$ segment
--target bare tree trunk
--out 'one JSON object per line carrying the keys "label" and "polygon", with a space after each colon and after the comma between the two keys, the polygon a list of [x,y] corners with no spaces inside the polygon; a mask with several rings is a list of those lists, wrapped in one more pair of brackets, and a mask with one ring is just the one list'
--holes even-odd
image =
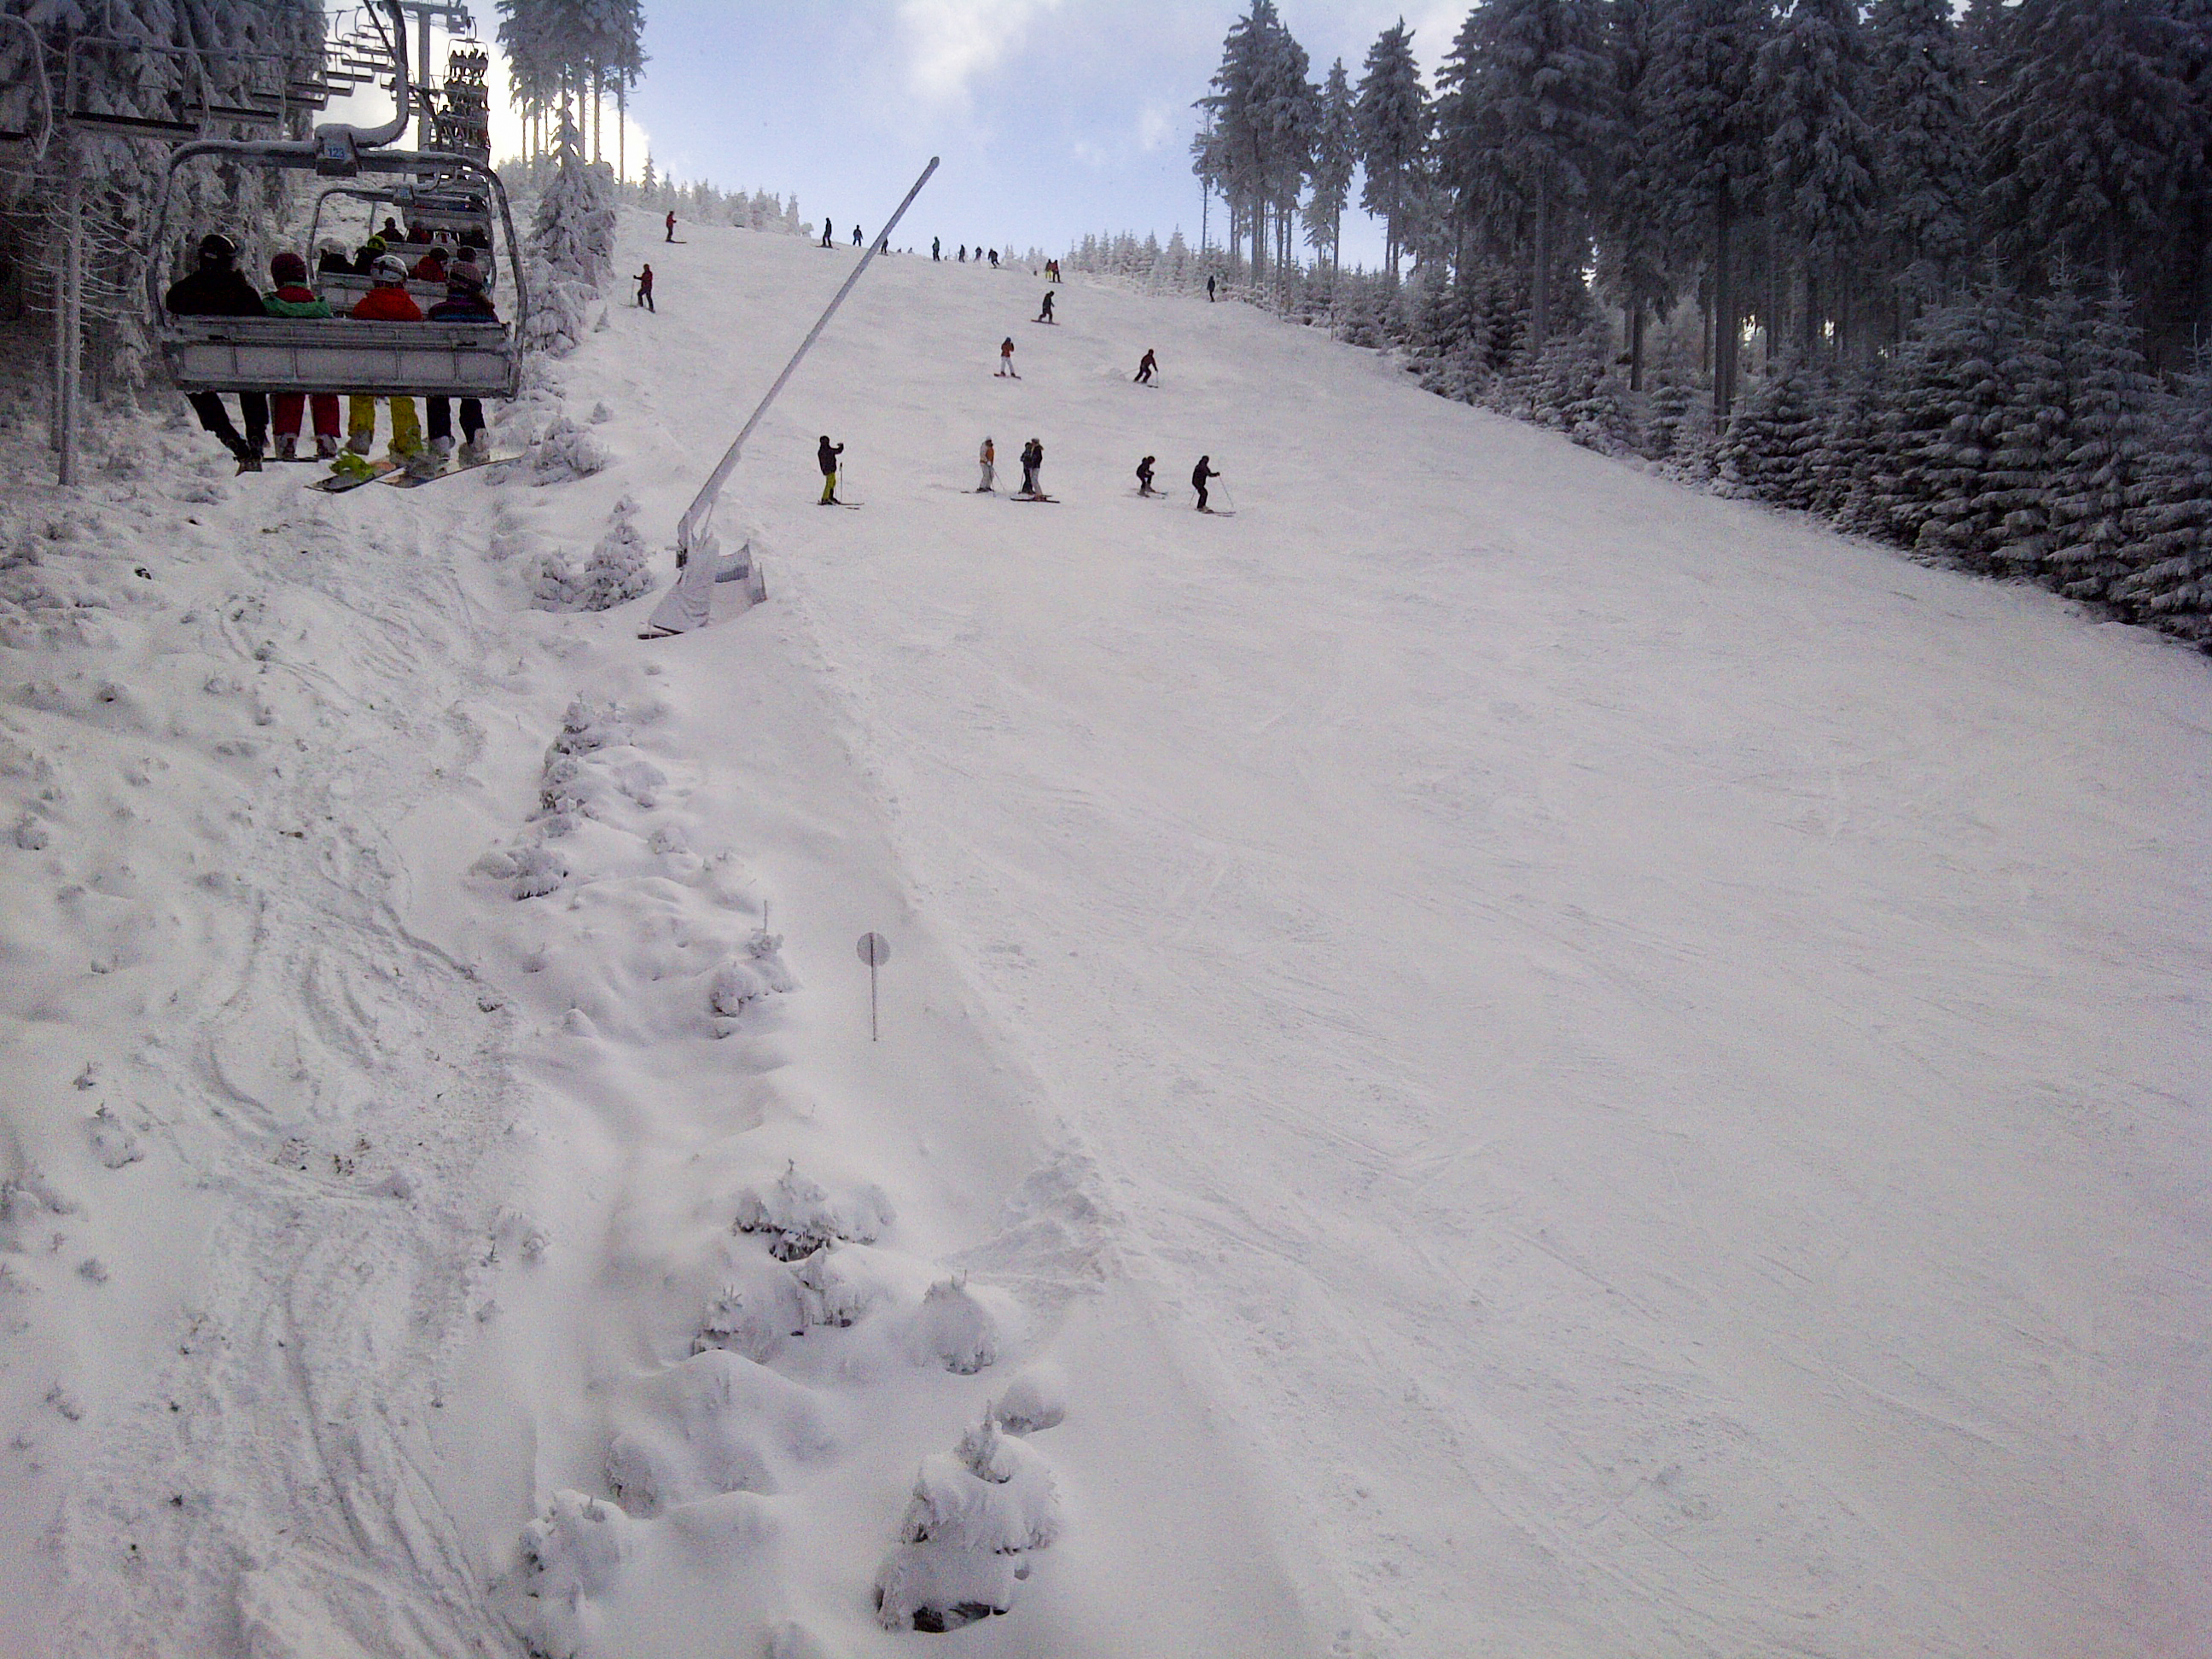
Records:
{"label": "bare tree trunk", "polygon": [[1548,180],[1540,175],[1536,186],[1536,210],[1530,338],[1531,357],[1541,356],[1548,334],[1548,311],[1551,280],[1549,202]]}
{"label": "bare tree trunk", "polygon": [[1714,329],[1714,407],[1717,426],[1724,428],[1735,400],[1740,332],[1732,264],[1733,202],[1725,181],[1717,193],[1716,210]]}
{"label": "bare tree trunk", "polygon": [[617,126],[618,182],[627,184],[626,155],[626,112],[627,83],[626,79],[618,78],[617,88]]}
{"label": "bare tree trunk", "polygon": [[1644,386],[1645,308],[1639,295],[1631,304],[1628,328],[1631,365],[1630,390],[1634,392],[1641,392]]}

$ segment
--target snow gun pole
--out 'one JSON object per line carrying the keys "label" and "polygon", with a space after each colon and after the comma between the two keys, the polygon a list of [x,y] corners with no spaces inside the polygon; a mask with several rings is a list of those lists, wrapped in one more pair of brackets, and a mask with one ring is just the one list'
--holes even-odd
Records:
{"label": "snow gun pole", "polygon": [[744,445],[878,252],[886,246],[890,234],[939,165],[939,159],[933,156],[881,231],[870,243],[863,257],[827,307],[744,425],[680,521],[678,538],[679,561],[689,561],[695,537],[715,503],[719,492],[739,459]]}

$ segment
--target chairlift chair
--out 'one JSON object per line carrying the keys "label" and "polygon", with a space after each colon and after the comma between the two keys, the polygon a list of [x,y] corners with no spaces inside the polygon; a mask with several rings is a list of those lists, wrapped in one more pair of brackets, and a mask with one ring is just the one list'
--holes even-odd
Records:
{"label": "chairlift chair", "polygon": [[514,318],[509,323],[467,323],[170,316],[163,302],[168,275],[164,257],[149,261],[147,277],[150,325],[177,388],[185,392],[252,391],[269,392],[514,398],[520,390],[529,298],[507,194],[495,171],[460,154],[385,149],[403,133],[411,116],[403,15],[392,3],[397,116],[381,129],[320,126],[312,140],[201,140],[178,145],[169,156],[154,246],[166,254],[173,252],[168,222],[179,172],[192,161],[211,159],[264,170],[380,174],[465,181],[465,188],[481,188],[495,205],[514,274]]}

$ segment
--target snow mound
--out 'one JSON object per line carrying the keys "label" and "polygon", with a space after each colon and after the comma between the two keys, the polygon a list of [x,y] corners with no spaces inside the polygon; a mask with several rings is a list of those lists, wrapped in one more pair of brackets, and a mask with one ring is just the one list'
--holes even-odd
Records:
{"label": "snow mound", "polygon": [[121,1170],[145,1156],[134,1133],[104,1103],[87,1121],[88,1135],[94,1158],[109,1170]]}
{"label": "snow mound", "polygon": [[1021,1440],[1004,1436],[988,1418],[965,1433],[955,1451],[924,1460],[899,1530],[898,1541],[879,1571],[876,1591],[878,1617],[886,1629],[943,1632],[1011,1610],[1016,1583],[1029,1577],[1028,1553],[1048,1547],[1061,1534],[1061,1515],[1056,1484],[1046,1460]]}
{"label": "snow mound", "polygon": [[1056,1367],[1037,1366],[1023,1372],[1012,1381],[993,1407],[993,1419],[1008,1433],[1024,1437],[1056,1426],[1066,1419],[1066,1384]]}
{"label": "snow mound", "polygon": [[918,1345],[924,1354],[955,1374],[971,1375],[995,1364],[999,1351],[998,1325],[988,1310],[968,1289],[964,1273],[930,1285],[915,1326]]}
{"label": "snow mound", "polygon": [[649,1517],[674,1504],[732,1491],[772,1495],[782,1489],[775,1468],[813,1464],[835,1455],[840,1441],[826,1407],[812,1390],[735,1352],[708,1348],[643,1382],[634,1391],[629,1424],[613,1438],[605,1462],[608,1484],[629,1513]]}
{"label": "snow mound", "polygon": [[634,1551],[634,1523],[620,1506],[569,1489],[556,1490],[547,1510],[525,1529],[520,1547],[528,1594],[543,1599],[602,1595],[613,1588],[623,1564]]}

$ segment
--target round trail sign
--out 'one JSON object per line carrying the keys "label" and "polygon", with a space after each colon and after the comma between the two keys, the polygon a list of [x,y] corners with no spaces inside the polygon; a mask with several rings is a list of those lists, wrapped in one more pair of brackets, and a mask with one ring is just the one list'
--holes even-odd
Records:
{"label": "round trail sign", "polygon": [[872,968],[879,966],[889,962],[890,953],[888,942],[881,933],[871,932],[862,935],[856,944],[856,952],[861,961]]}

